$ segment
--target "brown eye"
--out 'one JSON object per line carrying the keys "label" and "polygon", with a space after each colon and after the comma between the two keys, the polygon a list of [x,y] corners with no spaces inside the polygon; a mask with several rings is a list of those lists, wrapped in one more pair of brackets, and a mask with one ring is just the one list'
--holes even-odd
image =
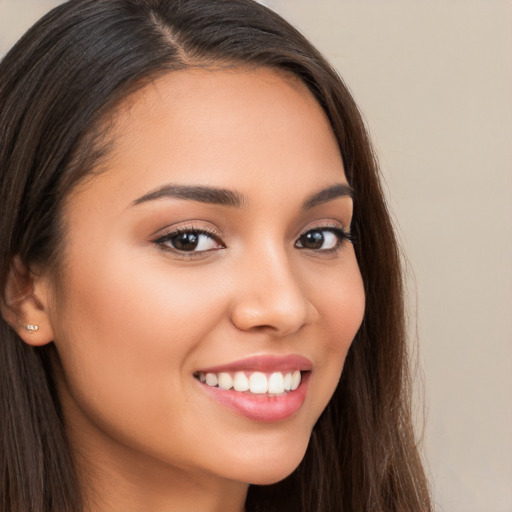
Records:
{"label": "brown eye", "polygon": [[344,239],[349,239],[349,235],[340,229],[334,228],[330,228],[328,229],[314,229],[308,231],[299,237],[296,243],[297,247],[306,249],[323,251],[334,250],[338,248]]}
{"label": "brown eye", "polygon": [[199,241],[199,234],[192,232],[187,232],[185,233],[181,233],[172,237],[169,241],[175,249],[186,251],[193,251],[197,248]]}
{"label": "brown eye", "polygon": [[322,231],[310,231],[300,237],[299,240],[302,247],[309,249],[321,249],[324,243],[324,236]]}
{"label": "brown eye", "polygon": [[204,252],[212,250],[219,249],[224,247],[220,241],[212,234],[205,231],[189,230],[179,230],[171,232],[154,241],[156,244],[168,249],[181,252]]}

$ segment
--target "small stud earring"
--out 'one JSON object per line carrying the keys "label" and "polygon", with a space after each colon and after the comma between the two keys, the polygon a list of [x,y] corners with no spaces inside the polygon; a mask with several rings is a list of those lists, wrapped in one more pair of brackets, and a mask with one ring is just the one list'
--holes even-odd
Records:
{"label": "small stud earring", "polygon": [[39,326],[37,325],[32,324],[28,324],[24,326],[31,334],[39,330]]}

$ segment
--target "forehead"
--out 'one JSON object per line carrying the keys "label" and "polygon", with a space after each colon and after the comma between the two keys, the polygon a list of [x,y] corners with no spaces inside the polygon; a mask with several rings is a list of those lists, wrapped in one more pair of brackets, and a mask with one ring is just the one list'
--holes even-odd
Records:
{"label": "forehead", "polygon": [[126,186],[133,181],[133,195],[159,186],[166,181],[183,181],[243,190],[254,187],[254,176],[267,183],[277,182],[279,174],[285,170],[295,172],[296,179],[301,178],[305,189],[317,188],[321,185],[345,177],[337,143],[326,115],[306,86],[297,78],[285,72],[262,68],[193,69],[167,73],[133,94],[118,108],[108,136],[110,140],[108,155],[101,165],[109,179],[122,179]]}

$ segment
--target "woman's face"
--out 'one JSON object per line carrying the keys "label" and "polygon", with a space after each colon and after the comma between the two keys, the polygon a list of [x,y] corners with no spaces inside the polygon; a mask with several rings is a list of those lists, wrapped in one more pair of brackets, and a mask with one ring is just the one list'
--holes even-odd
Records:
{"label": "woman's face", "polygon": [[353,205],[337,144],[325,114],[305,87],[295,79],[271,70],[192,70],[172,72],[136,93],[120,110],[111,133],[113,144],[99,172],[84,182],[70,196],[64,210],[66,234],[62,268],[53,292],[49,315],[61,366],[56,373],[72,445],[85,457],[130,473],[155,464],[191,478],[206,476],[260,484],[274,482],[287,476],[303,458],[313,426],[336,388],[349,346],[361,323],[364,307],[363,286],[353,247],[348,239]]}

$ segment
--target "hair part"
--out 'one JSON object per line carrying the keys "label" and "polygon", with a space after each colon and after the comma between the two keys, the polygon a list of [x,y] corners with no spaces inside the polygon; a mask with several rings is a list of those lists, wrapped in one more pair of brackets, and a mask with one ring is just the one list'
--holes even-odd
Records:
{"label": "hair part", "polygon": [[[407,359],[400,255],[380,184],[378,166],[361,116],[346,86],[334,70],[298,31],[269,9],[250,0],[71,0],[48,13],[17,43],[0,64],[0,286],[4,291],[14,256],[28,267],[40,266],[58,273],[62,258],[64,229],[61,212],[64,201],[81,180],[86,179],[109,151],[109,135],[116,109],[129,95],[165,73],[197,66],[255,66],[287,71],[300,79],[310,90],[328,116],[339,144],[348,180],[356,195],[352,231],[355,237],[355,249],[366,293],[366,310],[363,323],[349,351],[342,376],[333,398],[314,428],[306,456],[295,472],[283,481],[269,486],[251,486],[247,500],[247,511],[307,511],[326,512],[334,510],[394,512],[431,511],[428,489],[415,441],[410,415],[410,378]],[[52,375],[52,346],[33,348],[26,345],[2,318],[0,322],[0,479],[0,509],[15,512],[81,512],[80,488]]]}

